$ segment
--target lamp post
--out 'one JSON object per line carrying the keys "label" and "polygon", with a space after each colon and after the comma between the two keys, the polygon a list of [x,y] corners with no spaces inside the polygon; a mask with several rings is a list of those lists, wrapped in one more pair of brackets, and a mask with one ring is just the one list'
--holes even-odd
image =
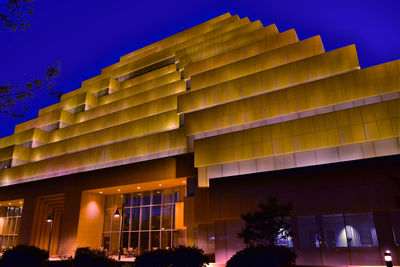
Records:
{"label": "lamp post", "polygon": [[51,223],[50,230],[50,234],[49,238],[48,247],[49,255],[50,253],[50,251],[51,241],[53,229],[54,219],[54,211],[51,216],[50,214],[46,221],[48,222],[46,223]]}
{"label": "lamp post", "polygon": [[119,235],[118,252],[118,261],[120,261],[121,257],[121,247],[122,237],[122,225],[124,213],[124,207],[125,207],[124,203],[122,203],[121,212],[121,216],[119,213],[118,207],[114,215],[115,218],[117,218],[121,217],[120,222],[120,230]]}

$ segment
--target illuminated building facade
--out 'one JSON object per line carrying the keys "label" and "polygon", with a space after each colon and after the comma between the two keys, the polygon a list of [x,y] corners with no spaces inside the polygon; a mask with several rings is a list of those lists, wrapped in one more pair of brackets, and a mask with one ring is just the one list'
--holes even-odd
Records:
{"label": "illuminated building facade", "polygon": [[[281,203],[293,202],[292,226],[297,235],[283,243],[297,251],[297,264],[314,265],[383,265],[383,250],[391,249],[395,265],[399,265],[400,223],[400,152],[399,135],[400,59],[361,70],[354,45],[326,52],[319,36],[300,41],[293,29],[279,33],[275,25],[263,26],[261,22],[233,16],[228,13],[121,57],[119,62],[103,69],[101,74],[83,82],[81,88],[62,95],[60,102],[40,110],[37,118],[17,125],[14,134],[0,139],[0,232],[1,248],[5,249],[18,243],[35,245],[47,249],[51,234],[50,251],[52,255],[71,255],[76,247],[88,246],[102,249],[115,256],[119,249],[125,258],[153,249],[171,247],[179,244],[196,245],[215,256],[216,263],[224,263],[245,245],[235,235],[242,228],[241,214],[256,209],[259,202],[275,195]],[[52,232],[46,219],[50,216],[54,224]]]}

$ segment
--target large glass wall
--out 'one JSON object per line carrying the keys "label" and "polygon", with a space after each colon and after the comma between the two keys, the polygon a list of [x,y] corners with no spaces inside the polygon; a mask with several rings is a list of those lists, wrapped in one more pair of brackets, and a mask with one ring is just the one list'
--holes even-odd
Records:
{"label": "large glass wall", "polygon": [[18,235],[19,231],[22,212],[22,206],[0,206],[0,236],[1,252],[16,245]]}
{"label": "large glass wall", "polygon": [[316,216],[303,216],[297,217],[298,231],[298,239],[300,247],[308,248],[315,247],[315,248],[324,247],[338,248],[345,247],[378,247],[378,241],[373,219],[372,213],[356,213],[352,214],[332,214]]}
{"label": "large glass wall", "polygon": [[[182,202],[185,195],[185,186],[180,187],[130,193],[126,194],[110,195],[106,196],[105,201],[105,210],[102,247],[110,254],[114,255],[118,253],[118,245],[120,241],[120,231],[121,229],[121,248],[123,254],[134,256],[150,250],[161,248],[168,248],[178,244],[178,238],[183,234],[175,228],[175,214],[177,203]],[[117,209],[121,216],[116,217],[114,215]]]}

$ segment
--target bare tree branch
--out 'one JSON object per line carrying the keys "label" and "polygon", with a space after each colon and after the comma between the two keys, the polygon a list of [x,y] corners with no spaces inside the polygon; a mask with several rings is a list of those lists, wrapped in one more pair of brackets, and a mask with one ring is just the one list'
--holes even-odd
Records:
{"label": "bare tree branch", "polygon": [[16,105],[21,105],[21,106],[25,112],[27,110],[27,106],[23,106],[23,102],[27,99],[33,97],[37,91],[44,89],[50,90],[50,95],[56,98],[60,98],[61,94],[61,91],[53,90],[55,83],[55,79],[59,76],[60,72],[60,65],[58,62],[53,65],[49,67],[45,73],[43,80],[35,79],[29,82],[22,86],[17,85],[13,85],[9,83],[4,85],[0,85],[0,113],[10,114],[14,117],[24,117],[24,113],[18,112],[18,113],[13,110]]}
{"label": "bare tree branch", "polygon": [[29,20],[33,13],[33,9],[31,7],[30,3],[35,0],[9,0],[5,6],[0,9],[0,31],[5,29],[13,31],[20,29],[25,30],[31,26]]}

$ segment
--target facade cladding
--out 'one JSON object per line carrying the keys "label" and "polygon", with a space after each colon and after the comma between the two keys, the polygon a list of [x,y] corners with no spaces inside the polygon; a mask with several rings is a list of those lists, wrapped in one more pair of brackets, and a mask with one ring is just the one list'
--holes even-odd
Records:
{"label": "facade cladding", "polygon": [[[319,36],[300,41],[293,29],[279,33],[275,25],[263,26],[261,22],[233,16],[228,13],[121,57],[119,62],[103,69],[101,74],[83,82],[81,88],[62,95],[60,102],[40,110],[37,118],[17,125],[13,135],[0,139],[0,241],[2,250],[20,244],[30,244],[50,250],[51,255],[70,256],[77,247],[87,246],[104,250],[112,256],[122,251],[122,258],[131,258],[148,250],[171,247],[180,244],[200,246],[207,254],[215,254],[216,263],[224,263],[245,244],[236,236],[243,226],[241,214],[256,210],[260,202],[276,195],[281,204],[293,203],[293,215],[290,219],[296,235],[281,243],[294,249],[298,257],[296,263],[306,265],[384,265],[383,251],[390,248],[396,265],[400,264],[400,151],[399,136],[400,60],[361,69],[354,44],[326,52]],[[46,220],[49,216],[53,219],[53,231]],[[117,209],[120,217],[113,216]]]}

